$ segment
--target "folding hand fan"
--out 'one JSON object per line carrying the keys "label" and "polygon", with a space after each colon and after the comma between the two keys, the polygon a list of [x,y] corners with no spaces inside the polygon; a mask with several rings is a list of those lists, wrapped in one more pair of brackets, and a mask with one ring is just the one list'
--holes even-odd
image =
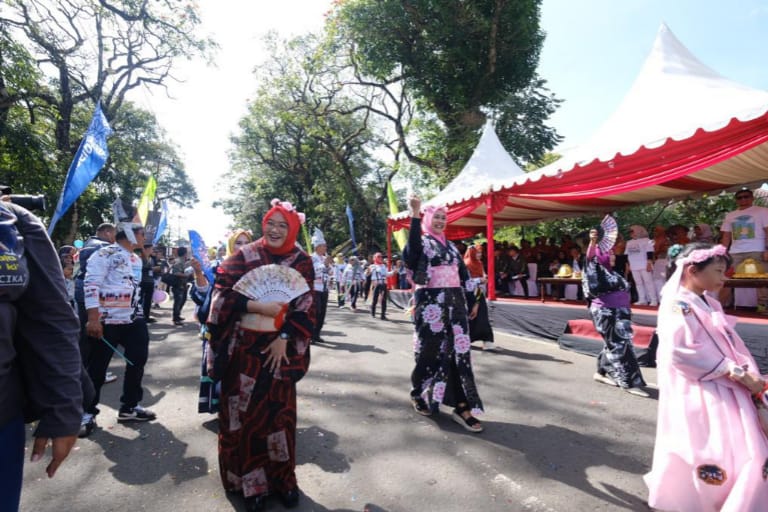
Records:
{"label": "folding hand fan", "polygon": [[616,220],[611,215],[606,215],[603,219],[600,224],[603,230],[603,236],[598,242],[598,247],[605,253],[609,252],[613,247],[616,241],[619,232]]}
{"label": "folding hand fan", "polygon": [[[282,302],[287,303],[310,290],[305,279],[299,272],[292,268],[280,265],[271,264],[255,268],[244,275],[233,287],[234,290],[253,300],[264,302]],[[284,319],[283,313],[274,318],[265,315],[252,313],[243,313],[241,317],[241,327],[255,331],[264,332],[275,332],[281,329]]]}
{"label": "folding hand fan", "polygon": [[233,287],[234,290],[254,300],[262,302],[288,302],[310,290],[305,278],[293,268],[281,265],[270,264],[253,269],[244,275]]}

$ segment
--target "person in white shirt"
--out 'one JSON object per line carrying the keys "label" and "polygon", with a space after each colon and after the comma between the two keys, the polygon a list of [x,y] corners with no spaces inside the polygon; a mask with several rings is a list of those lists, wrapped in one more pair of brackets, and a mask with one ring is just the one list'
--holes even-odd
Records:
{"label": "person in white shirt", "polygon": [[[722,235],[721,244],[729,248],[729,255],[734,268],[748,258],[764,262],[768,261],[768,208],[758,206],[754,206],[754,193],[747,187],[743,187],[735,193],[737,210],[727,213],[720,229]],[[757,289],[758,301],[757,310],[761,313],[768,313],[768,289],[761,287]],[[723,288],[724,292],[721,296],[721,303],[727,304],[732,293],[730,288]]]}
{"label": "person in white shirt", "polygon": [[647,305],[656,306],[658,303],[658,294],[653,277],[653,268],[654,246],[653,241],[648,238],[647,230],[642,226],[636,225],[632,225],[629,232],[632,240],[627,241],[625,251],[628,257],[629,264],[635,283],[638,295],[638,300],[634,305]]}
{"label": "person in white shirt", "polygon": [[322,232],[317,228],[315,228],[311,241],[314,251],[311,256],[315,273],[314,286],[315,296],[317,300],[317,316],[313,336],[311,342],[323,342],[320,333],[324,324],[327,308],[329,292],[328,287],[329,274],[331,267],[332,260],[327,253],[327,245]]}
{"label": "person in white shirt", "polygon": [[387,285],[387,278],[395,273],[395,271],[389,271],[386,264],[384,262],[382,253],[378,252],[373,255],[373,262],[369,267],[370,271],[371,285],[373,288],[373,297],[371,305],[371,314],[375,319],[377,304],[381,299],[381,320],[387,320],[386,316],[387,298],[388,294]]}
{"label": "person in white shirt", "polygon": [[84,281],[85,306],[87,313],[86,334],[93,339],[87,369],[96,391],[95,399],[86,412],[92,422],[99,411],[97,407],[109,364],[114,352],[113,347],[123,345],[126,362],[121,403],[118,413],[118,422],[155,420],[156,414],[138,405],[143,395],[142,380],[148,356],[149,338],[147,327],[140,304],[140,285],[142,269],[142,260],[133,250],[144,245],[144,230],[141,224],[134,224],[129,221],[118,224],[115,243],[100,249],[90,257]]}

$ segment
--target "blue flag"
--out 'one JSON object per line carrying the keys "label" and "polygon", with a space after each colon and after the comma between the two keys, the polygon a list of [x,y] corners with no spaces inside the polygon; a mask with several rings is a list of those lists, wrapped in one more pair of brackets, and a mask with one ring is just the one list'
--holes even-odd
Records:
{"label": "blue flag", "polygon": [[62,192],[48,229],[48,234],[51,234],[56,224],[101,170],[109,155],[107,144],[107,138],[112,132],[107,120],[101,109],[100,103],[97,103],[90,125],[75,155],[67,174]]}
{"label": "blue flag", "polygon": [[346,208],[346,214],[348,218],[350,230],[350,234],[353,246],[353,254],[357,255],[357,244],[355,239],[354,224],[354,217],[351,208],[347,203]]}
{"label": "blue flag", "polygon": [[208,257],[207,248],[200,234],[194,230],[188,230],[192,256],[200,262],[201,267],[211,285],[214,281],[214,275],[212,271],[210,262]]}
{"label": "blue flag", "polygon": [[160,240],[164,233],[167,228],[168,222],[168,212],[167,201],[163,199],[162,204],[162,210],[161,214],[155,235],[153,241],[153,245],[156,245]]}

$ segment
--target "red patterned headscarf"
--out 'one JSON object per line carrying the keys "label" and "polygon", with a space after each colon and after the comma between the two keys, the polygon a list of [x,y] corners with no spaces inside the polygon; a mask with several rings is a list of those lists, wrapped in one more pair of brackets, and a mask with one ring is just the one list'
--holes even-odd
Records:
{"label": "red patterned headscarf", "polygon": [[464,255],[464,261],[467,268],[472,278],[481,277],[485,274],[484,268],[481,261],[479,261],[477,257],[478,251],[476,247],[473,245],[469,246]]}
{"label": "red patterned headscarf", "polygon": [[267,221],[276,213],[281,213],[288,224],[288,232],[284,243],[279,249],[272,248],[263,243],[264,248],[273,254],[280,255],[288,254],[295,246],[300,227],[305,221],[305,217],[304,213],[298,212],[290,202],[273,199],[271,202],[272,207],[264,216],[262,222],[262,232],[264,236],[267,231]]}

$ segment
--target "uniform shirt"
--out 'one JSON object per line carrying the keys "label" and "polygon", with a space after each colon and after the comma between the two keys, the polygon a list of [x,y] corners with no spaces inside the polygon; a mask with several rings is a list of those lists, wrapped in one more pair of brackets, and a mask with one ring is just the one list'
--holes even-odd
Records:
{"label": "uniform shirt", "polygon": [[387,270],[386,265],[382,264],[372,264],[370,273],[372,281],[374,281],[378,284],[385,284],[387,276],[391,274]]}
{"label": "uniform shirt", "polygon": [[329,270],[325,263],[326,256],[322,256],[314,252],[311,256],[315,274],[314,285],[314,291],[326,292],[329,275]]}
{"label": "uniform shirt", "polygon": [[727,213],[721,227],[721,231],[731,233],[731,241],[730,253],[762,252],[766,249],[765,228],[768,224],[768,208],[755,206]]}
{"label": "uniform shirt", "polygon": [[627,241],[625,251],[628,257],[630,268],[635,271],[647,270],[646,269],[648,261],[647,253],[654,253],[654,246],[653,241],[646,237]]}
{"label": "uniform shirt", "polygon": [[99,308],[101,320],[106,324],[129,324],[142,315],[139,305],[139,285],[142,273],[142,262],[139,256],[117,244],[113,244],[99,250],[89,259],[88,268],[84,281],[85,303],[86,309]]}

